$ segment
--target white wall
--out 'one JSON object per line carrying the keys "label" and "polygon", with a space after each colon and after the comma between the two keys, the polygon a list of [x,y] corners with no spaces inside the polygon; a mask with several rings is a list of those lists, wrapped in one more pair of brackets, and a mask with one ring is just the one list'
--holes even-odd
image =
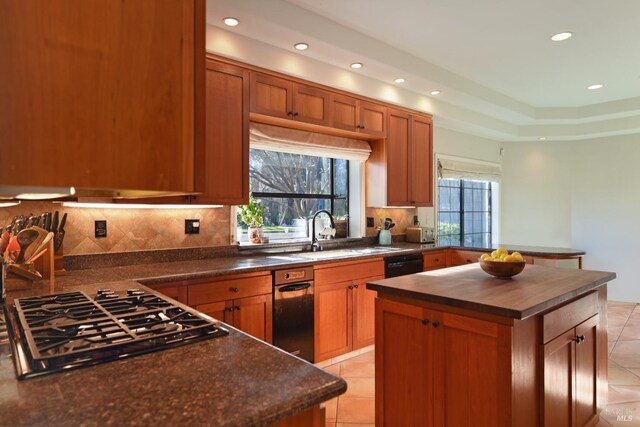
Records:
{"label": "white wall", "polygon": [[505,145],[503,169],[502,233],[505,241],[524,244],[573,247],[587,251],[583,265],[587,269],[613,271],[619,276],[609,285],[609,300],[640,302],[640,287],[636,278],[636,266],[640,235],[640,136],[627,135],[602,139],[569,142],[517,143]]}

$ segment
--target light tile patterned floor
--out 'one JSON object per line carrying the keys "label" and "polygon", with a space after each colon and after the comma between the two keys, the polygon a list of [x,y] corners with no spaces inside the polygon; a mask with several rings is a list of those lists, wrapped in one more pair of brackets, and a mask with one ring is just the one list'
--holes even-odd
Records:
{"label": "light tile patterned floor", "polygon": [[[640,304],[613,302],[608,303],[609,375],[609,406],[602,412],[599,427],[640,427]],[[374,398],[374,352],[370,350],[349,359],[337,359],[321,364],[327,370],[344,378],[349,385],[346,393],[326,403],[327,426],[336,427],[365,427],[374,426],[375,419]]]}

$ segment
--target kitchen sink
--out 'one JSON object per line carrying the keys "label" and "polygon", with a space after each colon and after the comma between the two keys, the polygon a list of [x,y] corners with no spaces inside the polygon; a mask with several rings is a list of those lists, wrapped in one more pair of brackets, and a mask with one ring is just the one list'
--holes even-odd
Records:
{"label": "kitchen sink", "polygon": [[314,252],[307,252],[299,253],[295,254],[295,257],[299,258],[316,260],[338,258],[348,256],[354,256],[359,255],[359,253],[349,249],[343,249],[341,250],[333,250]]}
{"label": "kitchen sink", "polygon": [[287,261],[306,260],[321,260],[348,257],[352,257],[360,255],[364,255],[402,251],[407,250],[403,248],[389,247],[372,247],[368,248],[346,249],[341,249],[313,252],[304,252],[292,254],[272,256],[269,258],[279,259]]}

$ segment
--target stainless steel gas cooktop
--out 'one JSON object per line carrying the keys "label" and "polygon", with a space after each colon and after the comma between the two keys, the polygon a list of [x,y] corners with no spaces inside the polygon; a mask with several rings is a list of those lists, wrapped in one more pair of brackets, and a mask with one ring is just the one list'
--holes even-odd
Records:
{"label": "stainless steel gas cooktop", "polygon": [[158,294],[132,289],[120,296],[109,290],[102,290],[93,298],[82,292],[75,292],[17,299],[13,306],[5,306],[5,314],[17,375],[21,379],[105,362],[177,346],[201,340],[228,335],[228,331],[212,319],[187,307],[173,302]]}

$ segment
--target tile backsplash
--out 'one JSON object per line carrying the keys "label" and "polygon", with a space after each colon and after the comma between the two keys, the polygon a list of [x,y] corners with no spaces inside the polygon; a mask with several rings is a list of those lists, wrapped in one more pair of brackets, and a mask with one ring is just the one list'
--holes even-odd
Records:
{"label": "tile backsplash", "polygon": [[366,237],[377,236],[377,230],[376,228],[379,224],[379,218],[385,219],[386,217],[391,218],[396,225],[391,231],[392,235],[406,234],[406,228],[413,225],[413,221],[416,210],[415,208],[376,208],[366,207],[366,217],[374,217],[375,227],[366,227]]}
{"label": "tile backsplash", "polygon": [[[224,246],[230,244],[230,207],[212,208],[163,209],[91,208],[63,207],[60,203],[46,202],[22,202],[19,206],[0,208],[0,225],[5,227],[15,215],[41,214],[46,211],[60,211],[60,219],[63,213],[68,213],[68,218],[65,228],[64,255],[74,255],[161,249],[196,247]],[[94,224],[95,220],[107,220],[107,238],[94,238]],[[200,234],[185,234],[185,219],[200,219]]]}

